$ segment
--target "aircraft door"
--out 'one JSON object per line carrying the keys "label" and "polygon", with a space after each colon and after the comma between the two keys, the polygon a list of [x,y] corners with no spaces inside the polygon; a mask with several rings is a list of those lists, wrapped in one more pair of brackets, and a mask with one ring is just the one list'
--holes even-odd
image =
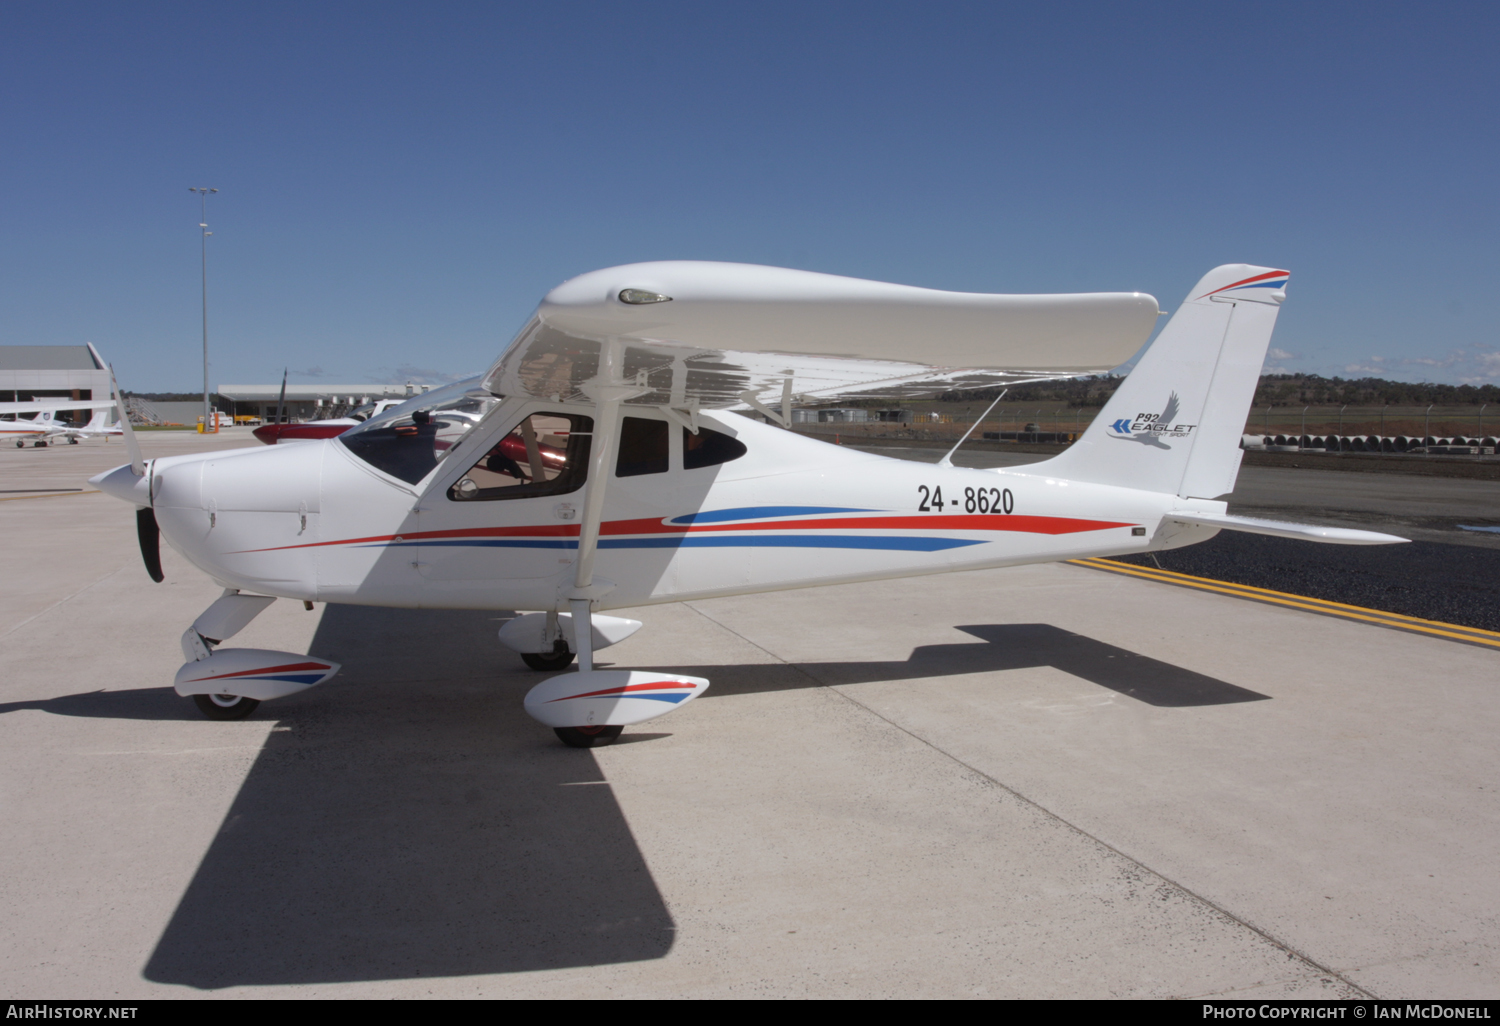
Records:
{"label": "aircraft door", "polygon": [[468,582],[471,587],[485,581],[524,580],[553,577],[572,569],[576,556],[579,519],[592,433],[591,417],[561,412],[532,412],[489,446],[455,481],[423,498],[418,565],[423,576],[434,581]]}

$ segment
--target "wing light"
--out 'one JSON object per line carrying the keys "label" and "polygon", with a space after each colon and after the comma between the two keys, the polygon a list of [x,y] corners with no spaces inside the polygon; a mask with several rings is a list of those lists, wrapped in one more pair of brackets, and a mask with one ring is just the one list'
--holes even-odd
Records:
{"label": "wing light", "polygon": [[672,301],[671,297],[657,293],[638,289],[627,288],[619,292],[618,297],[621,302],[630,305],[645,305]]}

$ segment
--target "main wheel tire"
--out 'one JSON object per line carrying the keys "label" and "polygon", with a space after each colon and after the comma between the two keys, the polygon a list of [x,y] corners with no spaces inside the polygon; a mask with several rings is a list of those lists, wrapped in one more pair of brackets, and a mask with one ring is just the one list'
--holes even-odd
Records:
{"label": "main wheel tire", "polygon": [[204,715],[213,720],[224,721],[240,720],[249,716],[259,705],[260,701],[241,696],[197,694],[193,696],[193,701]]}
{"label": "main wheel tire", "polygon": [[68,440],[70,444],[75,444],[73,445],[79,444],[77,438],[70,437]]}
{"label": "main wheel tire", "polygon": [[563,727],[553,728],[556,734],[568,747],[581,748],[600,747],[611,744],[621,735],[624,727],[616,725],[606,725],[594,727]]}
{"label": "main wheel tire", "polygon": [[540,653],[522,653],[521,657],[527,666],[536,671],[560,671],[567,668],[573,661],[576,654],[569,650],[565,640],[559,639],[555,644],[554,652],[550,654]]}

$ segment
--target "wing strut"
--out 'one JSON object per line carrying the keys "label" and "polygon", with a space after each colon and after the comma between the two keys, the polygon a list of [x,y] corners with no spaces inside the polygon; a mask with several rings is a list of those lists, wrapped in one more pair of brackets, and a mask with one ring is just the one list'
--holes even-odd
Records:
{"label": "wing strut", "polygon": [[593,435],[589,471],[586,479],[573,587],[566,592],[573,621],[579,672],[592,672],[592,603],[614,588],[613,582],[594,580],[593,572],[608,477],[618,447],[620,423],[620,406],[624,401],[651,391],[646,386],[624,383],[622,373],[624,347],[617,339],[602,343],[598,375],[579,388],[595,402]]}
{"label": "wing strut", "polygon": [[941,467],[952,466],[952,457],[978,426],[990,413],[1009,390],[1004,388],[996,398],[959,440],[936,464]]}
{"label": "wing strut", "polygon": [[789,371],[783,383],[779,414],[763,404],[754,390],[746,390],[739,395],[740,400],[783,428],[790,429],[792,421],[791,416],[793,376]]}

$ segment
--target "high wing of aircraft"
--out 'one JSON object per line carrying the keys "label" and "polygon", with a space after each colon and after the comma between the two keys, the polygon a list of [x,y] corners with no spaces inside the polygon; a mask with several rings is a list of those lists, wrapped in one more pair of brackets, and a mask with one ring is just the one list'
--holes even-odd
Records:
{"label": "high wing of aircraft", "polygon": [[[0,437],[14,439],[16,447],[23,448],[27,440],[31,440],[35,446],[44,447],[51,441],[64,438],[74,445],[81,438],[123,434],[123,429],[110,423],[110,414],[118,405],[112,400],[44,400],[42,401],[0,403]],[[90,422],[81,426],[57,419],[56,413],[77,410],[92,410]]]}
{"label": "high wing of aircraft", "polygon": [[994,470],[915,464],[830,445],[730,411],[749,408],[785,425],[792,402],[1031,380],[1109,370],[1140,349],[1159,315],[1155,298],[1138,293],[1024,296],[953,293],[750,265],[667,261],[596,270],[556,287],[484,376],[435,390],[323,442],[144,460],[129,433],[132,463],[95,477],[97,487],[134,505],[147,571],[160,581],[159,536],[227,589],[181,636],[186,660],[175,687],[214,719],[246,716],[257,704],[328,680],[339,665],[310,655],[218,647],[277,597],[395,607],[532,610],[502,627],[499,640],[539,671],[579,670],[546,678],[526,696],[526,711],[578,748],[608,743],[627,725],[664,714],[704,692],[708,681],[675,673],[593,669],[593,654],[643,626],[607,610],[698,598],[1166,549],[1203,541],[1224,528],[1354,545],[1404,541],[1391,535],[1231,517],[1218,497],[1232,491],[1240,462],[1239,437],[1289,277],[1286,271],[1238,264],[1215,268],[1199,282],[1092,425],[1060,456],[1034,465]]}

